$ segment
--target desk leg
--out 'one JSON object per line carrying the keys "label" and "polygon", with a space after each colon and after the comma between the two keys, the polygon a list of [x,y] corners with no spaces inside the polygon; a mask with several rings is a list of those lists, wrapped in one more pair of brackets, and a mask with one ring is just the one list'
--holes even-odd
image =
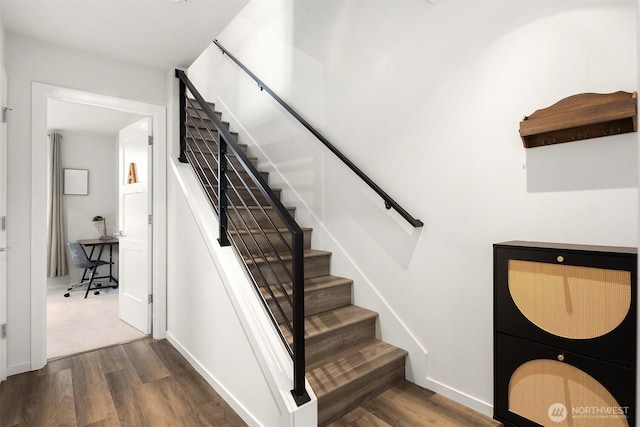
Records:
{"label": "desk leg", "polygon": [[110,244],[109,247],[110,248],[109,253],[109,258],[110,256],[109,262],[110,260],[109,270],[110,280],[114,281],[117,284],[119,284],[118,280],[113,276],[113,270],[112,272],[113,262],[113,256],[112,258],[113,252],[113,244]]}
{"label": "desk leg", "polygon": [[[84,283],[87,278],[86,276],[87,272],[88,269],[86,268],[85,267],[82,278],[80,282],[80,283]],[[91,260],[93,259],[94,249],[95,251],[95,246],[91,246],[91,251],[88,258]]]}
{"label": "desk leg", "polygon": [[97,260],[101,260],[102,254],[103,254],[104,246],[105,245],[100,245],[100,248],[98,256],[96,259]]}

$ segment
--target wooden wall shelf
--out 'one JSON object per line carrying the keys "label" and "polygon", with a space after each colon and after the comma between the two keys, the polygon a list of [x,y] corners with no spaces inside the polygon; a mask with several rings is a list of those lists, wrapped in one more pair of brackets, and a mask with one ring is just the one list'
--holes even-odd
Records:
{"label": "wooden wall shelf", "polygon": [[620,91],[609,94],[584,93],[568,97],[547,108],[541,109],[526,117],[520,122],[520,134],[525,148],[529,148],[560,143],[576,141],[637,131],[637,92],[632,93]]}

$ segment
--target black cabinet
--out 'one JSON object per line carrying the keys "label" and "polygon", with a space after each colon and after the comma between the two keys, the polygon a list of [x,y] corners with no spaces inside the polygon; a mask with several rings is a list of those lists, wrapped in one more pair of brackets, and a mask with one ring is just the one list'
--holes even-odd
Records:
{"label": "black cabinet", "polygon": [[636,315],[637,253],[636,248],[625,248],[526,242],[507,242],[494,245],[494,418],[511,425],[524,426],[552,425],[613,427],[635,426]]}

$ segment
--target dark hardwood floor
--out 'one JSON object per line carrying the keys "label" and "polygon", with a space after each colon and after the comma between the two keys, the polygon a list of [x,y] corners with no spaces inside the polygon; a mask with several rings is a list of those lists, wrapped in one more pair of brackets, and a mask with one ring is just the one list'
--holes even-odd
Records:
{"label": "dark hardwood floor", "polygon": [[450,427],[491,427],[502,426],[502,424],[473,410],[435,393],[403,380],[328,426],[331,427],[406,427],[427,426]]}
{"label": "dark hardwood floor", "polygon": [[[147,338],[51,361],[43,369],[10,377],[0,385],[0,427],[11,426],[37,427],[52,426],[88,426],[95,427],[128,426],[174,427],[209,426],[245,426],[246,424],[212,388],[167,341]],[[329,427],[415,427],[419,426],[460,427],[490,427],[502,425],[487,417],[430,391],[406,381],[401,382],[332,423]]]}
{"label": "dark hardwood floor", "polygon": [[90,426],[94,427],[123,426],[243,426],[247,425],[212,388],[166,340],[145,339],[85,353],[49,362],[43,369],[10,377],[0,385],[0,426]]}

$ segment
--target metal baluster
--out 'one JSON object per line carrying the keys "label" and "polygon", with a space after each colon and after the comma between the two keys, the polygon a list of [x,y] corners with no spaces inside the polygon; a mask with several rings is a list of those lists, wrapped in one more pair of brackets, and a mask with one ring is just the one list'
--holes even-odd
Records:
{"label": "metal baluster", "polygon": [[224,138],[222,138],[219,132],[217,136],[218,144],[218,178],[219,190],[218,194],[219,206],[219,237],[218,241],[221,246],[229,246],[230,244],[228,237],[227,226],[228,219],[227,214],[227,160],[226,156],[227,150],[227,144]]}
{"label": "metal baluster", "polygon": [[[184,163],[188,163],[186,155],[186,88],[185,83],[179,78],[179,98],[180,120],[180,131],[179,129],[180,137],[180,154],[178,158],[179,162]],[[177,71],[176,69],[176,77],[179,77]]]}

